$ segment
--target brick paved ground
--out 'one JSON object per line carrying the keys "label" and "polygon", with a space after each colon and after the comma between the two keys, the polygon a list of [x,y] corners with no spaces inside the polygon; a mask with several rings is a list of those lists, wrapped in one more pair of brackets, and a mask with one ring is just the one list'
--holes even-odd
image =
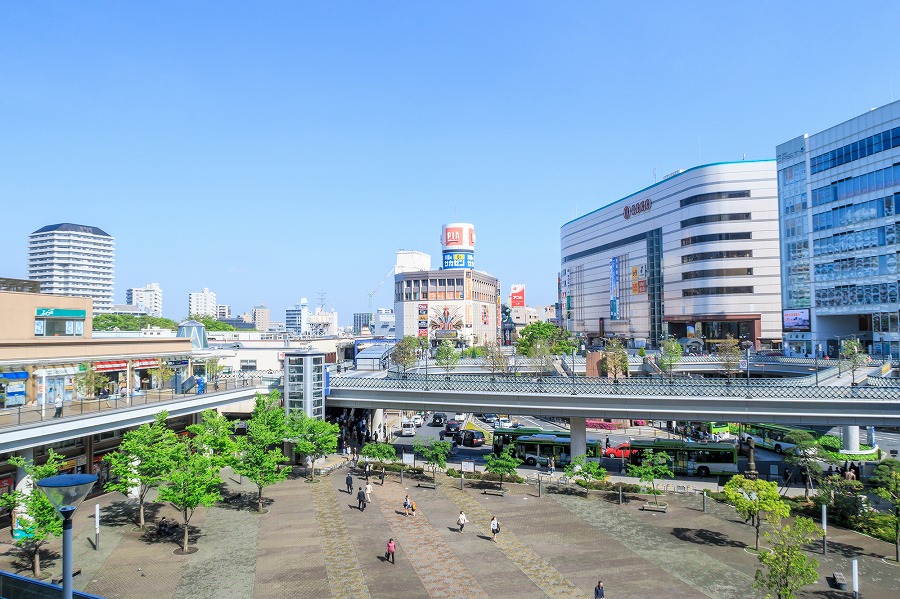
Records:
{"label": "brick paved ground", "polygon": [[[314,483],[295,478],[265,490],[267,514],[255,514],[255,487],[226,474],[228,501],[197,512],[192,522],[191,538],[200,550],[189,556],[174,555],[181,534],[166,538],[134,530],[135,504],[116,495],[102,496],[102,538],[100,551],[93,551],[93,502],[86,503],[75,516],[75,564],[82,569],[75,587],[110,598],[184,599],[189,598],[417,598],[590,597],[598,576],[603,578],[610,597],[626,599],[709,597],[715,599],[760,597],[751,587],[757,561],[751,551],[755,533],[728,506],[711,502],[705,514],[696,496],[670,496],[668,513],[642,512],[637,499],[620,506],[615,496],[546,493],[539,499],[533,487],[513,485],[506,497],[486,495],[471,487],[460,491],[458,481],[444,479],[438,489],[417,488],[414,481],[389,478],[383,487],[374,481],[373,502],[361,513],[355,498],[344,491],[345,468]],[[850,595],[830,589],[826,576],[838,569],[850,577],[850,559],[858,558],[862,577],[861,596],[867,599],[900,597],[900,568],[881,557],[893,555],[893,546],[830,526],[828,558],[819,557],[821,580],[800,595],[804,598],[835,599]],[[0,546],[0,568],[21,572],[22,566],[13,547]],[[404,517],[401,500],[407,491],[420,507],[418,516]],[[150,522],[164,516],[179,517],[171,507],[157,504],[148,509]],[[384,561],[385,542],[392,537],[397,541],[396,565]],[[491,542],[488,526],[492,514],[503,524],[498,544]],[[457,531],[456,519],[462,508],[470,520],[463,534]],[[59,559],[46,559],[45,571],[56,576],[60,568]],[[54,541],[49,551],[59,552],[59,540]],[[365,482],[357,475],[357,487]]]}

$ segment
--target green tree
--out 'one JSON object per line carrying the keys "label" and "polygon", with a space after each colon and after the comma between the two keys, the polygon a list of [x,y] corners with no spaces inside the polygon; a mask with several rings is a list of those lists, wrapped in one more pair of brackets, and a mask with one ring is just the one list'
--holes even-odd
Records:
{"label": "green tree", "polygon": [[503,491],[503,482],[504,476],[511,476],[516,474],[516,469],[522,464],[522,460],[514,455],[514,446],[510,445],[505,448],[498,456],[492,453],[485,454],[484,458],[485,462],[485,470],[490,473],[500,476],[499,485],[499,489]]}
{"label": "green tree", "polygon": [[725,339],[718,344],[718,356],[722,363],[722,367],[729,379],[733,378],[739,370],[742,351],[739,340],[728,334]]}
{"label": "green tree", "polygon": [[814,538],[821,536],[821,531],[810,518],[796,517],[792,527],[790,524],[782,526],[778,517],[770,515],[766,518],[773,531],[765,533],[765,537],[772,545],[771,552],[758,553],[758,560],[766,570],[756,569],[754,587],[767,591],[766,599],[795,599],[795,592],[805,586],[815,583],[818,579],[818,561],[806,555],[803,550]]}
{"label": "green tree", "polygon": [[895,560],[900,562],[900,460],[894,459],[887,459],[876,467],[870,480],[874,487],[874,492],[882,499],[891,503],[892,509],[890,513],[895,535]]}
{"label": "green tree", "polygon": [[[35,482],[57,474],[64,458],[50,448],[46,463],[38,465],[19,456],[9,457],[9,464],[25,470],[27,480],[31,479],[28,491],[14,490],[0,497],[0,505],[16,515],[19,526],[26,534],[15,542],[21,548],[31,561],[34,577],[39,578],[41,574],[40,555],[41,549],[50,538],[62,535],[62,520],[60,514],[47,498],[45,494],[36,487]],[[16,518],[13,518],[13,527],[16,523]]]}
{"label": "green tree", "polygon": [[196,509],[200,506],[209,507],[222,498],[219,489],[222,482],[219,472],[220,468],[214,459],[202,449],[196,452],[194,440],[183,438],[178,442],[178,446],[173,453],[173,467],[165,483],[160,487],[156,501],[171,503],[181,514],[183,529],[183,552],[187,554],[189,546],[189,523]]}
{"label": "green tree", "polygon": [[174,375],[174,370],[164,359],[160,359],[157,366],[151,370],[155,370],[157,381],[157,388],[159,389],[163,388]]}
{"label": "green tree", "polygon": [[548,322],[536,322],[526,326],[519,332],[516,342],[517,350],[521,356],[535,357],[533,352],[538,345],[546,347],[551,355],[570,354],[576,346],[568,331]]}
{"label": "green tree", "polygon": [[658,507],[658,497],[655,486],[655,481],[664,477],[673,477],[674,475],[668,465],[670,458],[665,452],[655,452],[650,449],[645,449],[642,454],[641,464],[635,465],[633,464],[628,466],[628,472],[629,476],[637,477],[643,483],[650,483],[655,503]]}
{"label": "green tree", "polygon": [[75,384],[78,394],[86,398],[92,398],[96,397],[98,391],[109,385],[109,377],[101,373],[96,371],[90,363],[85,363],[85,370],[75,377]]}
{"label": "green tree", "polygon": [[673,377],[675,367],[682,360],[683,354],[683,347],[675,338],[667,338],[663,343],[659,359],[661,368],[667,373],[670,379]]}
{"label": "green tree", "polygon": [[814,459],[817,453],[817,446],[816,439],[807,431],[797,429],[789,431],[784,440],[797,446],[794,449],[785,453],[784,461],[805,473],[803,479],[805,481],[804,496],[808,502],[813,477],[821,474],[821,467]]}
{"label": "green tree", "polygon": [[148,328],[154,327],[165,329],[173,330],[177,329],[177,323],[170,319],[158,317],[146,316],[103,314],[99,314],[93,318],[92,329],[96,331],[137,331]]}
{"label": "green tree", "polygon": [[127,495],[133,491],[137,492],[139,504],[139,528],[145,527],[145,505],[148,493],[166,480],[173,466],[173,453],[178,447],[176,434],[166,426],[168,413],[164,411],[158,414],[154,422],[145,424],[124,434],[118,450],[104,456],[103,460],[110,464],[110,482],[106,483],[105,490],[119,492]]}
{"label": "green tree", "polygon": [[573,458],[565,468],[566,476],[572,479],[581,479],[587,484],[596,480],[605,480],[607,476],[607,470],[601,467],[598,461],[588,461],[586,455],[578,455]]}
{"label": "green tree", "polygon": [[436,351],[435,356],[435,364],[439,367],[445,370],[445,374],[449,376],[450,371],[454,370],[457,366],[460,359],[460,355],[455,348],[453,342],[445,339],[441,342]]}
{"label": "green tree", "polygon": [[611,339],[606,344],[603,357],[607,372],[616,381],[619,374],[627,375],[629,367],[627,351],[621,340],[617,339]]}
{"label": "green tree", "polygon": [[235,459],[236,443],[234,436],[235,423],[230,421],[216,410],[210,409],[202,411],[200,423],[188,426],[187,430],[194,435],[194,450],[203,453],[207,456],[220,468],[231,465]]}
{"label": "green tree", "polygon": [[248,422],[246,434],[237,438],[237,455],[233,468],[236,473],[249,479],[258,487],[258,511],[263,512],[263,488],[286,479],[292,468],[281,466],[290,460],[282,453],[281,447],[288,433],[284,411],[280,403],[280,393],[273,391],[266,395],[257,393],[254,411]]}
{"label": "green tree", "polygon": [[753,479],[747,478],[742,475],[735,475],[725,486],[724,491],[727,499],[735,508],[739,515],[747,520],[752,520],[752,525],[755,529],[755,549],[759,550],[760,529],[763,518],[770,516],[776,518],[788,517],[790,511],[789,507],[781,498],[778,491],[777,482],[770,482],[759,479]]}
{"label": "green tree", "polygon": [[391,352],[391,360],[404,374],[416,365],[418,361],[417,351],[419,344],[417,337],[406,335],[399,342],[395,344]]}
{"label": "green tree", "polygon": [[212,317],[203,315],[198,315],[189,315],[188,319],[197,321],[204,325],[207,331],[234,331],[235,329],[232,325],[222,322]]}
{"label": "green tree", "polygon": [[414,452],[422,456],[425,461],[427,466],[432,470],[434,483],[436,480],[436,470],[446,468],[446,462],[452,448],[451,442],[447,441],[432,440],[424,444],[417,439],[413,444]]}
{"label": "green tree", "polygon": [[336,451],[340,426],[320,419],[309,417],[301,412],[292,412],[288,420],[288,429],[287,436],[294,444],[296,453],[310,457],[312,461],[312,467],[310,468],[311,478],[315,479],[315,461],[321,457]]}
{"label": "green tree", "polygon": [[484,349],[484,360],[494,376],[499,372],[504,373],[508,371],[510,361],[509,356],[497,343],[488,343]]}
{"label": "green tree", "polygon": [[819,507],[824,504],[828,506],[829,517],[832,521],[846,525],[852,525],[861,512],[862,505],[859,499],[859,494],[863,488],[863,484],[857,480],[848,480],[838,474],[819,478],[819,488],[813,502]]}
{"label": "green tree", "polygon": [[365,457],[372,461],[381,462],[394,462],[397,458],[396,447],[388,443],[381,443],[373,442],[371,443],[366,443],[360,451],[360,455]]}
{"label": "green tree", "polygon": [[214,382],[224,368],[220,363],[220,358],[210,358],[204,361],[204,369],[207,379],[210,384]]}
{"label": "green tree", "polygon": [[863,352],[863,343],[856,337],[844,339],[841,346],[840,356],[847,364],[851,372],[851,385],[856,385],[855,372],[869,361],[869,356]]}

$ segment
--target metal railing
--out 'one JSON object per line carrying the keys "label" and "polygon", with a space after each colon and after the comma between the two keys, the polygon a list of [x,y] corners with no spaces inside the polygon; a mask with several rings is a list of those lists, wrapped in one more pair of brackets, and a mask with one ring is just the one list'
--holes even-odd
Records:
{"label": "metal railing", "polygon": [[393,389],[521,394],[587,395],[712,397],[819,399],[900,400],[900,386],[884,387],[815,386],[814,381],[810,383],[811,376],[801,377],[805,384],[794,383],[799,379],[791,379],[792,383],[786,384],[783,379],[746,381],[740,378],[721,380],[676,378],[672,379],[626,379],[613,382],[607,379],[556,377],[542,377],[491,375],[429,375],[409,373],[404,376],[394,373],[387,378],[331,377],[331,389]]}
{"label": "metal railing", "polygon": [[[57,416],[55,406],[52,402],[41,405],[28,405],[11,407],[0,409],[0,429],[5,428],[59,420],[78,419],[143,405],[168,402],[198,395],[197,388],[193,387],[189,393],[176,393],[174,389],[152,389],[126,395],[112,395],[106,398],[95,398],[75,399],[64,402],[61,415]],[[245,388],[249,390],[267,384],[269,377],[255,376],[241,379],[232,378],[219,381],[218,388],[215,383],[207,385],[205,394],[223,393]]]}

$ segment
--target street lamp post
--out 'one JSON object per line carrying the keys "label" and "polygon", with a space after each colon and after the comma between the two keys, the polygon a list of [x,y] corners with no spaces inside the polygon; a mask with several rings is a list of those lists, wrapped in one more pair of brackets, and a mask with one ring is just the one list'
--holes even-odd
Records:
{"label": "street lamp post", "polygon": [[575,395],[576,393],[575,365],[576,349],[573,348],[572,353],[572,370],[571,374],[572,380],[572,394]]}
{"label": "street lamp post", "polygon": [[85,474],[67,474],[48,477],[37,481],[37,486],[46,496],[51,503],[59,512],[63,519],[63,539],[62,554],[63,560],[62,599],[72,599],[73,595],[72,580],[72,541],[73,537],[72,526],[72,517],[79,504],[83,501],[98,479],[97,475]]}

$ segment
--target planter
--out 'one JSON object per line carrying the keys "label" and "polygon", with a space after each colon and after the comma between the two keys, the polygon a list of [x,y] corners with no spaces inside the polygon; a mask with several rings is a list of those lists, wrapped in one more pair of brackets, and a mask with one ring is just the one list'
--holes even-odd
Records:
{"label": "planter", "polygon": [[435,489],[437,488],[439,483],[433,482],[418,482],[416,486],[419,488],[424,488]]}
{"label": "planter", "polygon": [[488,495],[492,495],[504,497],[507,492],[507,489],[484,489],[482,494]]}
{"label": "planter", "polygon": [[663,513],[667,512],[668,504],[664,502],[660,502],[659,504],[647,502],[640,508],[642,511],[663,512]]}

